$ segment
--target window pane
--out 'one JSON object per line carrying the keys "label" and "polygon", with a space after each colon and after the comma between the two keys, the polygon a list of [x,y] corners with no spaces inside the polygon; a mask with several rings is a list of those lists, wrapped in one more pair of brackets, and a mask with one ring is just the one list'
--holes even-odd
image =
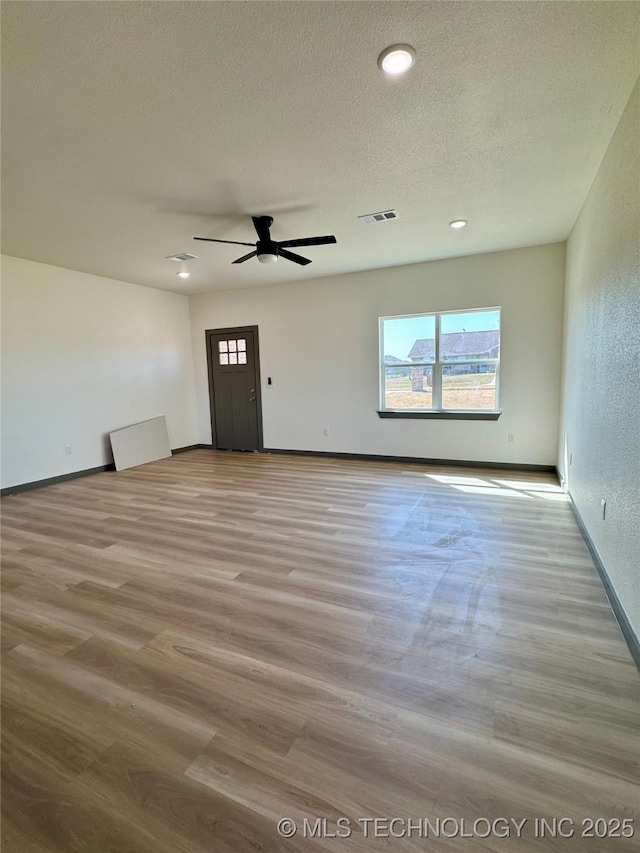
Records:
{"label": "window pane", "polygon": [[383,320],[382,325],[384,363],[390,365],[415,361],[435,361],[435,317],[431,315],[426,316],[392,318]]}
{"label": "window pane", "polygon": [[247,362],[246,356],[246,352],[239,352],[238,355],[238,363],[241,364],[246,364]]}
{"label": "window pane", "polygon": [[229,351],[231,352],[235,352],[236,350],[236,341],[234,340],[229,340]]}
{"label": "window pane", "polygon": [[237,364],[237,353],[233,352],[232,352],[230,353],[229,354],[229,363],[232,364]]}
{"label": "window pane", "polygon": [[448,364],[442,366],[442,409],[467,410],[494,410],[496,406],[496,381],[495,364]]}
{"label": "window pane", "polygon": [[228,347],[227,346],[227,342],[225,341],[220,341],[219,344],[219,352],[227,352]]}
{"label": "window pane", "polygon": [[245,339],[238,339],[237,343],[237,347],[238,351],[245,351],[246,349],[246,344]]}
{"label": "window pane", "polygon": [[433,368],[429,366],[400,366],[396,367],[385,367],[385,409],[432,409],[432,374]]}
{"label": "window pane", "polygon": [[227,365],[228,363],[228,353],[220,353],[219,356],[219,361],[221,365]]}
{"label": "window pane", "polygon": [[490,310],[488,311],[475,311],[445,314],[441,315],[441,325],[440,356],[442,361],[467,361],[477,359],[499,359],[500,327],[500,310]]}

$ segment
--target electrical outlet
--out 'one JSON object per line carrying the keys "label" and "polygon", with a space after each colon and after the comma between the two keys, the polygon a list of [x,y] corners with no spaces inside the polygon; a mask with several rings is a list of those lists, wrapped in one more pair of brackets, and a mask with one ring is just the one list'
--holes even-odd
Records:
{"label": "electrical outlet", "polygon": [[508,433],[508,443],[514,443],[515,441],[515,433]]}
{"label": "electrical outlet", "polygon": [[323,435],[324,437],[328,437],[329,435],[329,429],[325,427],[324,429],[323,427]]}
{"label": "electrical outlet", "polygon": [[602,519],[604,520],[606,517],[606,503],[607,503],[605,499],[601,499],[601,505]]}
{"label": "electrical outlet", "polygon": [[72,447],[70,444],[66,444],[64,447],[65,454],[68,455],[72,455]]}

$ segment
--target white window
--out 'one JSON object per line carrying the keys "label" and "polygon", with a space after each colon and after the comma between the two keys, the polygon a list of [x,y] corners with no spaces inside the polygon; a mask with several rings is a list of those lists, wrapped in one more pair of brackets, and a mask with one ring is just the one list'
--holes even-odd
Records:
{"label": "white window", "polygon": [[498,412],[500,337],[500,307],[450,312],[380,318],[380,409],[384,412]]}

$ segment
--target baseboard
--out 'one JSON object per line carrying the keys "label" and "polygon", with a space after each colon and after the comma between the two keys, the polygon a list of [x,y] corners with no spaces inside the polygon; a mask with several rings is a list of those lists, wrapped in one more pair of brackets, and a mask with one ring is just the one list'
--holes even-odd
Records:
{"label": "baseboard", "polygon": [[612,583],[604,564],[583,520],[569,492],[567,491],[570,506],[577,524],[594,563],[613,612],[636,666],[640,671],[640,640],[629,620]]}
{"label": "baseboard", "polygon": [[483,468],[520,471],[535,471],[551,473],[557,473],[555,466],[535,464],[474,461],[415,457],[395,456],[368,454],[303,450],[291,450],[271,448],[264,448],[264,453],[284,455],[312,456],[329,458],[391,462],[406,464],[415,464],[445,466],[453,466],[469,468]]}
{"label": "baseboard", "polygon": [[0,494],[2,497],[36,489],[95,474],[115,470],[114,463],[95,467],[40,480],[21,484],[1,489]]}
{"label": "baseboard", "polygon": [[[56,484],[70,480],[108,471],[114,471],[116,466],[112,463],[108,464],[65,474],[54,477],[8,487],[0,490],[0,497],[16,494]],[[172,455],[196,449],[205,448],[210,448],[212,445],[200,444],[199,444],[172,449]]]}
{"label": "baseboard", "polygon": [[[264,448],[263,453],[283,455],[310,456],[345,459],[391,462],[406,464],[421,464],[478,468],[488,468],[521,471],[535,471],[556,473],[556,467],[543,465],[472,461],[381,455],[302,450],[291,450],[271,448]],[[108,471],[115,470],[115,466],[112,463],[105,465],[0,489],[0,493],[2,497],[36,489],[74,479]],[[172,455],[199,449],[214,449],[211,444],[195,444],[172,449]]]}

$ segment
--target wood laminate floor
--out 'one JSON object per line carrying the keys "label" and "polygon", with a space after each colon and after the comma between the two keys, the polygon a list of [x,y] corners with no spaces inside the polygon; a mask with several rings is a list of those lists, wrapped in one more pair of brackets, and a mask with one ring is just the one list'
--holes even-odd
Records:
{"label": "wood laminate floor", "polygon": [[[607,834],[616,833],[616,821],[638,817],[638,734],[640,681],[572,516],[553,476],[198,450],[128,471],[102,474],[3,499],[3,853],[215,853],[265,851],[580,851],[637,851],[640,827],[633,838],[582,838],[583,819],[605,818]],[[536,837],[535,818],[572,818],[573,838]],[[282,817],[296,820],[299,832],[288,840],[275,829]],[[519,839],[513,825],[507,838],[500,818],[526,820]],[[440,839],[425,838],[424,817],[442,829]],[[399,818],[386,829],[361,818]],[[319,837],[346,825],[349,838]],[[303,837],[305,818],[317,837]],[[486,820],[498,821],[486,839]]]}

